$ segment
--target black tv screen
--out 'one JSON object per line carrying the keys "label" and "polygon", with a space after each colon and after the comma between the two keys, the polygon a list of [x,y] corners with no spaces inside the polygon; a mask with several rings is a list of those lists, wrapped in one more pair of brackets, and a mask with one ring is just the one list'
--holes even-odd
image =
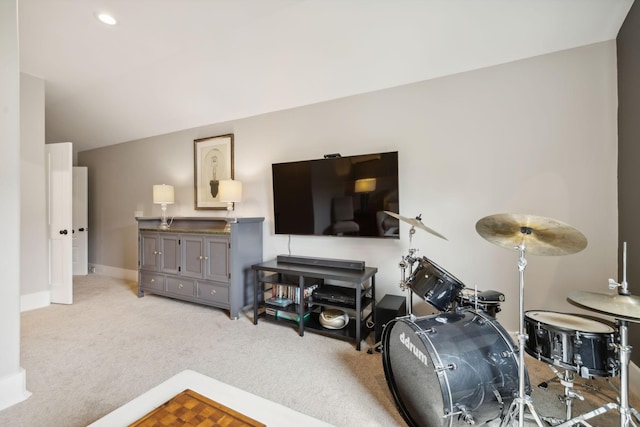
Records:
{"label": "black tv screen", "polygon": [[383,211],[399,212],[398,152],[387,152],[371,154],[272,164],[275,233],[295,235],[324,235],[393,238],[399,238],[399,221]]}

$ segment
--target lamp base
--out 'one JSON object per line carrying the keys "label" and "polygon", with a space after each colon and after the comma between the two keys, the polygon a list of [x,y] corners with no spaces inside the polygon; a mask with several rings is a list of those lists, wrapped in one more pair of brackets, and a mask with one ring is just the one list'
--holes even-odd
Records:
{"label": "lamp base", "polygon": [[158,228],[162,230],[167,230],[171,227],[170,226],[167,221],[167,207],[165,203],[162,203],[161,208],[161,222]]}

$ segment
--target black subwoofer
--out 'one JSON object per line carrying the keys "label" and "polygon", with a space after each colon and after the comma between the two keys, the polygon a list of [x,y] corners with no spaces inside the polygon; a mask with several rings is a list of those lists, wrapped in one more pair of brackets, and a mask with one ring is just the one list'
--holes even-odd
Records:
{"label": "black subwoofer", "polygon": [[376,304],[375,313],[375,343],[379,343],[381,340],[383,327],[388,322],[398,317],[404,316],[407,314],[406,307],[406,299],[404,296],[390,295],[388,294],[383,297],[381,301]]}

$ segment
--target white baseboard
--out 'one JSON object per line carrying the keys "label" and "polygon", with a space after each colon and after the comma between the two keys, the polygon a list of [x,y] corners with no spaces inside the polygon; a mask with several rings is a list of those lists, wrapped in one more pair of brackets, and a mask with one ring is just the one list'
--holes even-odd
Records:
{"label": "white baseboard", "polygon": [[16,404],[26,399],[31,396],[31,393],[26,390],[26,372],[21,367],[18,372],[12,375],[0,379],[0,411]]}
{"label": "white baseboard", "polygon": [[138,278],[138,270],[131,270],[108,266],[96,264],[90,264],[89,268],[90,274],[94,274],[103,275],[116,278],[133,281],[137,282]]}
{"label": "white baseboard", "polygon": [[50,305],[51,297],[51,291],[42,291],[38,292],[29,294],[21,295],[20,300],[20,311],[23,312],[35,309],[46,307]]}

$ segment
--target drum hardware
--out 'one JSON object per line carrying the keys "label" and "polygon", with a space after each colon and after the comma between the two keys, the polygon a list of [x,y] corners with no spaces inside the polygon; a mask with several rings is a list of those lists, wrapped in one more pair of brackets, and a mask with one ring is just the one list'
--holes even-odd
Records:
{"label": "drum hardware", "polygon": [[[422,215],[420,214],[414,218],[408,218],[391,211],[383,211],[388,215],[406,223],[412,226],[409,231],[409,245],[411,248],[413,235],[415,234],[416,227],[445,240],[449,240],[439,233],[423,224],[422,221]],[[398,265],[401,269],[401,276],[400,287],[402,291],[406,291],[409,287],[406,278],[406,273],[407,267],[411,273],[413,269],[413,264],[418,260],[413,256],[418,249],[409,249],[408,255],[403,257]],[[409,296],[409,301],[408,314],[412,313],[413,303],[412,293],[410,291]]]}
{"label": "drum hardware", "polygon": [[628,335],[629,322],[635,322],[640,323],[640,298],[630,294],[626,278],[626,242],[623,242],[623,279],[621,283],[617,283],[609,278],[609,288],[617,289],[617,294],[605,294],[579,291],[571,293],[568,298],[569,301],[583,308],[605,314],[614,317],[618,326],[620,341],[617,346],[620,366],[620,385],[618,402],[610,402],[594,410],[559,425],[563,427],[577,424],[613,409],[617,409],[620,414],[620,427],[626,427],[630,425],[637,426],[632,419],[633,414],[640,422],[640,413],[629,405],[629,365],[632,348],[629,344]]}
{"label": "drum hardware", "polygon": [[504,294],[500,292],[492,290],[482,291],[478,291],[476,283],[473,290],[469,288],[465,288],[461,290],[456,301],[456,309],[460,309],[472,307],[476,310],[482,310],[493,318],[496,318],[497,314],[501,311],[501,303],[505,301]]}
{"label": "drum hardware", "polygon": [[[556,367],[552,365],[548,365],[555,375],[554,379],[557,379],[563,387],[564,393],[563,395],[557,395],[558,399],[566,405],[566,419],[562,420],[550,418],[553,422],[548,420],[551,424],[556,425],[568,420],[572,419],[572,407],[574,399],[584,400],[584,396],[578,391],[574,390],[575,374],[572,370],[565,369],[563,374]],[[547,380],[539,385],[540,388],[543,384],[547,387],[547,383],[552,380]]]}
{"label": "drum hardware", "polygon": [[525,393],[525,363],[524,359],[525,345],[528,338],[526,334],[524,322],[524,273],[527,263],[525,255],[526,251],[534,255],[565,255],[577,252],[585,248],[588,240],[579,231],[565,223],[549,218],[537,216],[520,214],[498,214],[484,217],[476,223],[476,230],[481,237],[490,242],[504,248],[519,251],[519,256],[517,264],[519,273],[519,331],[518,335],[519,351],[519,381],[518,396],[512,401],[508,413],[502,420],[501,426],[506,426],[517,417],[519,427],[524,427],[524,409],[527,408],[538,426],[543,427],[542,421],[535,410],[530,396]]}

